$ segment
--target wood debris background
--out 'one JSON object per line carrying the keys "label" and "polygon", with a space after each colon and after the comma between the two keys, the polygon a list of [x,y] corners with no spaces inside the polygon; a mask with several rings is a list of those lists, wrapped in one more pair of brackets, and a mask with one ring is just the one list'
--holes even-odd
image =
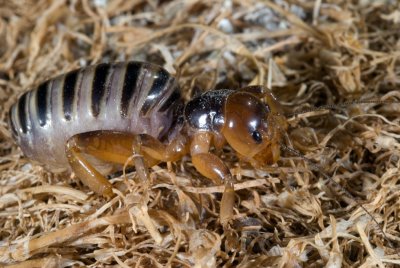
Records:
{"label": "wood debris background", "polygon": [[[147,189],[131,169],[110,178],[119,194],[109,202],[91,192],[69,174],[53,174],[25,159],[11,138],[7,123],[8,109],[24,91],[41,81],[73,69],[101,62],[133,60],[147,61],[159,64],[178,77],[186,99],[205,90],[224,88],[237,88],[251,84],[261,84],[270,86],[289,114],[304,111],[317,106],[343,103],[357,99],[400,100],[400,8],[397,0],[329,1],[277,0],[273,1],[195,1],[53,0],[0,0],[0,266],[21,267],[106,267],[315,267],[388,267],[400,264],[399,250],[400,104],[358,104],[331,111],[320,110],[290,117],[289,137],[294,148],[319,165],[338,185],[331,182],[300,157],[283,150],[283,157],[277,164],[262,170],[256,170],[238,160],[228,146],[222,155],[237,180],[236,189],[235,217],[228,228],[222,229],[218,217],[219,203],[223,189],[200,176],[191,165],[190,158],[174,163],[161,164],[151,169],[152,180]],[[375,221],[359,207],[361,202]],[[341,188],[351,192],[350,198]]]}

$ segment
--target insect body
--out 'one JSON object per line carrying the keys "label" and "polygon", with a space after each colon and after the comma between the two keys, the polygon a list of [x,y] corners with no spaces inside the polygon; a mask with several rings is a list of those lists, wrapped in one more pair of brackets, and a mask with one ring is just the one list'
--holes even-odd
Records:
{"label": "insect body", "polygon": [[110,130],[131,133],[143,133],[161,139],[169,132],[174,123],[174,119],[183,107],[176,81],[163,69],[153,65],[135,62],[129,63],[105,64],[96,65],[70,72],[40,84],[36,89],[26,92],[10,110],[10,124],[14,137],[26,156],[47,165],[52,169],[65,168],[68,163],[65,153],[65,145],[72,136],[80,133],[103,130]]}
{"label": "insect body", "polygon": [[[255,166],[260,166],[278,161],[280,151],[279,147],[282,130],[286,130],[286,121],[280,114],[280,105],[269,92],[263,92],[263,87],[249,87],[238,90],[226,90],[210,91],[190,101],[184,107],[176,80],[160,67],[152,64],[136,62],[104,64],[79,69],[42,83],[35,89],[26,93],[10,108],[10,127],[14,137],[27,157],[53,168],[64,168],[69,166],[78,177],[95,192],[107,196],[112,196],[112,185],[98,170],[96,164],[91,161],[89,155],[101,161],[123,164],[134,153],[140,153],[149,165],[162,161],[174,161],[189,153],[196,168],[201,174],[217,183],[225,185],[225,190],[221,203],[221,219],[223,223],[231,217],[234,198],[233,181],[230,171],[221,159],[210,152],[211,146],[220,147],[227,143],[234,149],[241,158]],[[266,104],[260,99],[267,98]]]}

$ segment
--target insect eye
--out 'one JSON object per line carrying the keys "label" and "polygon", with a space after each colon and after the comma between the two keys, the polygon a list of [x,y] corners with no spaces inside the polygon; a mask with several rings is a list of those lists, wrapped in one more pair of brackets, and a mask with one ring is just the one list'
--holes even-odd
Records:
{"label": "insect eye", "polygon": [[260,144],[262,141],[262,136],[260,132],[258,131],[253,131],[251,135],[254,141],[258,144]]}

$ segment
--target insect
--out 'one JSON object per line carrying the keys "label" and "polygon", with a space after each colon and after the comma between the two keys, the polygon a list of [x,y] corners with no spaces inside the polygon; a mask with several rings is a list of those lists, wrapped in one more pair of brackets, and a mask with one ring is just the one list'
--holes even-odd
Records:
{"label": "insect", "polygon": [[[111,183],[99,171],[100,165],[92,158],[111,163],[124,164],[133,153],[141,153],[146,164],[151,166],[161,161],[175,161],[189,153],[197,171],[217,184],[226,186],[221,201],[220,215],[222,223],[232,218],[234,198],[233,179],[229,169],[218,156],[210,152],[211,147],[221,148],[227,143],[234,149],[240,158],[256,167],[274,163],[279,159],[281,134],[287,127],[285,118],[281,113],[281,107],[272,94],[259,86],[248,87],[237,90],[220,90],[207,92],[191,100],[184,106],[177,82],[168,72],[159,66],[140,62],[122,62],[85,67],[62,75],[44,82],[34,89],[23,94],[10,110],[9,123],[14,138],[26,156],[54,170],[71,169],[80,180],[96,193],[108,197],[113,195]],[[136,169],[144,167],[136,163]],[[266,104],[261,100],[266,97]]]}
{"label": "insect", "polygon": [[[121,62],[123,63],[101,64],[87,67],[70,72],[44,82],[34,89],[23,94],[11,108],[9,114],[9,124],[14,138],[26,156],[46,166],[52,170],[71,169],[80,180],[96,193],[108,197],[113,196],[112,185],[100,171],[103,162],[125,164],[133,154],[141,154],[145,161],[133,161],[137,171],[160,162],[175,161],[187,154],[191,155],[192,162],[197,171],[215,183],[225,187],[220,206],[220,221],[224,226],[233,216],[233,208],[235,200],[234,180],[229,169],[222,159],[211,152],[212,148],[221,149],[225,144],[229,144],[240,158],[257,168],[277,162],[280,157],[281,147],[298,156],[302,155],[282,144],[283,136],[289,126],[279,103],[269,91],[260,86],[245,87],[238,90],[225,89],[206,92],[184,104],[177,81],[165,70],[159,66],[140,62]],[[321,169],[306,158],[301,157],[321,172],[324,177],[330,179]],[[379,226],[377,222],[362,205],[359,205],[375,222]],[[382,229],[380,229],[387,241],[389,241]]]}

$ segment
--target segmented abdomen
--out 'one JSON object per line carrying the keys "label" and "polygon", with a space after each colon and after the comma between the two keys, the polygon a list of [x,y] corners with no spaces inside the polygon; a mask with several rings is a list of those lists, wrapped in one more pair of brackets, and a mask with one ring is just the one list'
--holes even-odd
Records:
{"label": "segmented abdomen", "polygon": [[65,155],[65,145],[68,139],[76,134],[99,130],[109,130],[133,133],[146,133],[162,140],[170,133],[176,132],[176,120],[182,112],[183,105],[177,82],[169,73],[159,66],[140,62],[128,62],[124,63],[102,64],[87,67],[64,74],[41,84],[36,88],[23,94],[10,110],[10,127],[14,137],[26,156],[42,163],[52,168],[61,168],[67,166],[67,161]]}

